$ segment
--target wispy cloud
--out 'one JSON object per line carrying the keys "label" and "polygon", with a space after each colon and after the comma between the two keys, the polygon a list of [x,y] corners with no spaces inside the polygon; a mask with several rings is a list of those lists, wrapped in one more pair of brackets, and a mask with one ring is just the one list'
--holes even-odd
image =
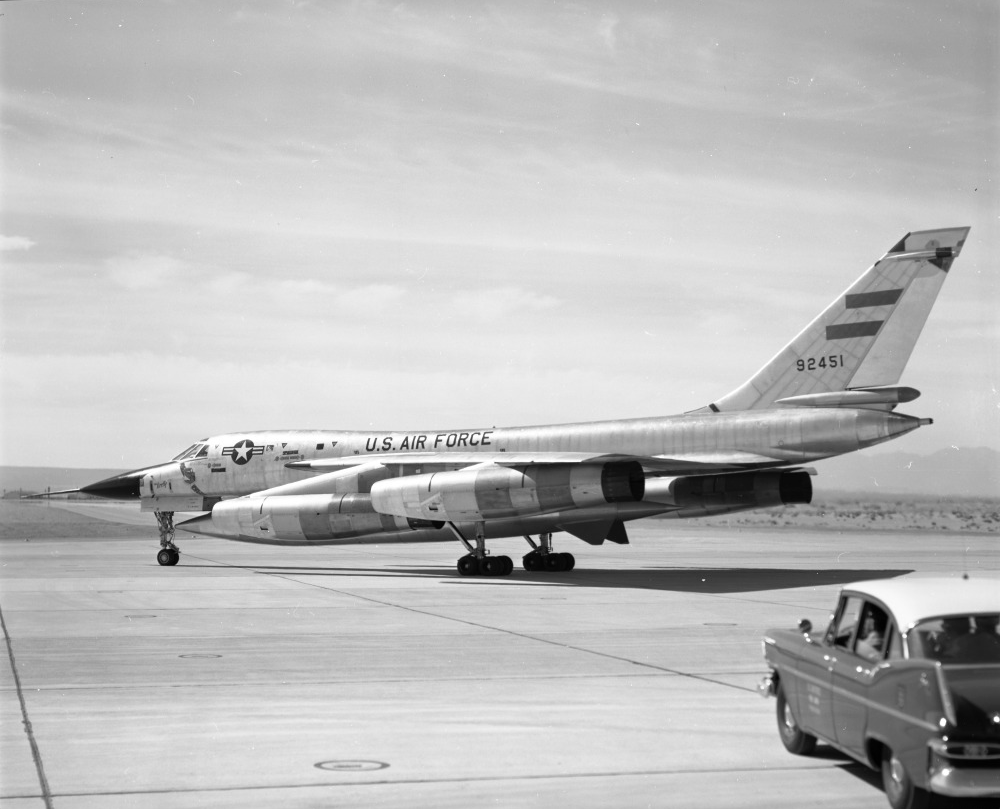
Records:
{"label": "wispy cloud", "polygon": [[112,283],[131,291],[148,291],[161,288],[173,284],[183,289],[193,271],[190,267],[170,256],[133,254],[111,258],[106,263],[108,278]]}
{"label": "wispy cloud", "polygon": [[30,249],[36,245],[36,242],[26,237],[14,236],[8,236],[0,234],[0,251],[25,251]]}

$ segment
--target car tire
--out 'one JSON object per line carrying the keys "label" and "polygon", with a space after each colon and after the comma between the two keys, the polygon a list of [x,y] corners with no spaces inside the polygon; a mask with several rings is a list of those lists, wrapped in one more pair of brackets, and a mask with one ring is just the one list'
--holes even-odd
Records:
{"label": "car tire", "polygon": [[883,786],[888,801],[892,809],[927,809],[931,806],[930,795],[927,791],[917,788],[901,762],[889,748],[885,748],[883,754],[881,765],[881,770]]}
{"label": "car tire", "polygon": [[814,751],[816,743],[816,737],[803,731],[796,722],[787,701],[783,687],[779,683],[776,696],[776,715],[779,735],[786,750],[796,755],[809,755]]}

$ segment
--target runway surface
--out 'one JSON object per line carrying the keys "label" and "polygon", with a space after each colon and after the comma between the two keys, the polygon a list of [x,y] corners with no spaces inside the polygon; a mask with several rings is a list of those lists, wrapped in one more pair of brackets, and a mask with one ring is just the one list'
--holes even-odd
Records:
{"label": "runway surface", "polygon": [[[595,548],[557,536],[557,548],[574,552],[578,569],[566,574],[515,574],[503,579],[461,579],[453,568],[461,548],[450,544],[287,549],[182,537],[180,565],[164,569],[155,563],[155,539],[9,539],[0,544],[0,600],[7,643],[0,684],[0,798],[5,807],[479,807],[885,807],[878,776],[822,746],[811,759],[786,754],[775,732],[774,701],[761,699],[754,689],[763,672],[760,637],[769,626],[794,625],[802,616],[823,625],[842,582],[930,571],[1000,578],[1000,554],[995,536],[723,530],[656,520],[629,525],[633,545]],[[519,561],[527,543],[510,540],[490,544]]]}

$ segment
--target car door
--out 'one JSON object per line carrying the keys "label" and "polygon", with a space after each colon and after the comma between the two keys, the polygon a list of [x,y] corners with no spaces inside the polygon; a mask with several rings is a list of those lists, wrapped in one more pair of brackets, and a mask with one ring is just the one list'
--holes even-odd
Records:
{"label": "car door", "polygon": [[886,655],[889,638],[893,630],[888,613],[881,605],[873,601],[863,601],[853,637],[842,648],[834,664],[832,674],[833,712],[837,743],[842,747],[860,754],[864,754],[864,742],[868,715],[869,693],[876,668]]}
{"label": "car door", "polygon": [[797,693],[798,720],[800,725],[814,735],[828,741],[836,741],[833,709],[832,676],[838,657],[842,653],[844,641],[837,640],[844,637],[852,641],[861,608],[861,599],[856,596],[843,595],[839,601],[832,620],[823,638],[815,640],[805,648],[798,662],[797,671],[799,682]]}

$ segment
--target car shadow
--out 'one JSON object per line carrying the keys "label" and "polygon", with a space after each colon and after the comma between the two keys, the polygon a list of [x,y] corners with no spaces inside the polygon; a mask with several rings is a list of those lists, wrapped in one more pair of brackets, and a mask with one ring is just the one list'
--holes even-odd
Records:
{"label": "car shadow", "polygon": [[[913,571],[909,569],[808,569],[719,567],[614,569],[581,569],[560,573],[531,573],[518,569],[506,577],[461,577],[452,566],[392,565],[371,567],[242,565],[224,565],[262,574],[310,577],[317,576],[342,578],[363,577],[399,577],[447,579],[449,583],[471,586],[495,585],[499,586],[542,585],[553,587],[574,587],[654,590],[711,594],[722,594],[776,590],[835,585],[862,580],[897,577]],[[188,567],[219,568],[215,565],[184,564]]]}
{"label": "car shadow", "polygon": [[864,782],[878,791],[883,791],[881,773],[861,763],[830,745],[820,742],[809,758],[828,761],[834,764],[836,768],[845,772]]}
{"label": "car shadow", "polygon": [[882,781],[881,772],[861,764],[845,756],[843,763],[837,765],[839,769],[847,773],[864,782],[878,791],[884,791]]}

